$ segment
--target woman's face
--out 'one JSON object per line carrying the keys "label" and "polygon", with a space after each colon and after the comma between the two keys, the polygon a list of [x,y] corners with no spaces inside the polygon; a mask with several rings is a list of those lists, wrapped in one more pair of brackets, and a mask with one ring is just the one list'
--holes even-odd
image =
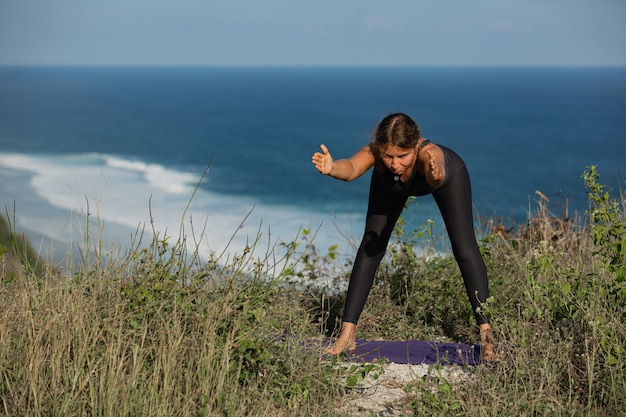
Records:
{"label": "woman's face", "polygon": [[417,156],[416,148],[408,148],[410,149],[403,148],[393,145],[388,145],[381,149],[381,157],[385,165],[394,175],[401,176],[408,170],[412,169]]}

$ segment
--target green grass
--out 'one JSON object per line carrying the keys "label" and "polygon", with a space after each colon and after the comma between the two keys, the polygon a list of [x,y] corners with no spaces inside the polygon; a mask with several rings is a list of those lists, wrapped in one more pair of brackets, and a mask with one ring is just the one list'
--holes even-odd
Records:
{"label": "green grass", "polygon": [[0,216],[0,255],[4,260],[4,266],[11,270],[6,270],[3,279],[7,279],[7,275],[11,274],[24,267],[31,269],[31,272],[38,274],[44,273],[46,266],[41,260],[36,251],[24,236],[17,233],[9,222],[4,216]]}
{"label": "green grass", "polygon": [[[0,249],[0,416],[333,416],[350,388],[346,382],[346,368],[322,359],[313,340],[332,333],[345,296],[312,285],[324,274],[338,282],[346,279],[350,265],[337,260],[341,248],[318,249],[307,230],[291,244],[281,263],[275,248],[259,253],[255,243],[226,263],[216,258],[201,261],[181,243],[157,236],[149,247],[132,250],[126,255],[103,262],[96,243],[86,241],[71,274],[32,266],[32,256],[16,248],[15,235],[5,224]],[[405,389],[410,400],[403,406],[407,415],[538,416],[620,416],[626,408],[626,286],[623,272],[626,267],[626,220],[621,203],[603,188],[593,167],[584,174],[591,209],[581,218],[570,218],[564,208],[555,213],[555,205],[541,195],[524,225],[506,225],[500,219],[484,219],[480,244],[489,272],[492,297],[484,308],[491,316],[502,361],[497,365],[473,367],[471,381],[455,383],[439,378],[416,381]],[[400,224],[393,247],[382,266],[360,323],[358,337],[413,338],[477,342],[477,334],[459,273],[452,258],[441,254],[430,222],[412,234]],[[305,275],[311,285],[290,285]],[[428,248],[421,256],[413,256],[417,246]],[[358,377],[370,368],[351,370]]]}

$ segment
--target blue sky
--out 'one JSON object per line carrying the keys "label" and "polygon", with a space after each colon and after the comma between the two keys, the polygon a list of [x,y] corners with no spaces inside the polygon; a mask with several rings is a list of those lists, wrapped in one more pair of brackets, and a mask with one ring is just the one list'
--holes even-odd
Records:
{"label": "blue sky", "polygon": [[313,1],[279,0],[0,0],[0,65],[432,65],[626,65],[626,0],[317,0]]}

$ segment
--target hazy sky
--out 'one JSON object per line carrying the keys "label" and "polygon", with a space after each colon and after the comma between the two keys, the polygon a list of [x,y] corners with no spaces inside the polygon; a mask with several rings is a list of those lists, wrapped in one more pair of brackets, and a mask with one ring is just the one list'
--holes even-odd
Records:
{"label": "hazy sky", "polygon": [[0,0],[0,65],[626,65],[626,0],[256,0]]}

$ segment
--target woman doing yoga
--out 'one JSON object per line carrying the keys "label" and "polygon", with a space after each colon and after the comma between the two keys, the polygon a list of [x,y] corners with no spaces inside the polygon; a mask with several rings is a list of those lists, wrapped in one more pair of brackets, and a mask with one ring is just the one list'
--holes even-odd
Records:
{"label": "woman doing yoga", "polygon": [[462,159],[452,150],[423,138],[416,123],[407,114],[395,113],[384,118],[378,125],[373,142],[365,146],[350,158],[334,160],[325,144],[320,145],[321,151],[314,154],[311,161],[320,173],[345,181],[352,181],[373,167],[370,185],[369,197],[364,236],[358,249],[349,282],[340,335],[332,347],[326,352],[333,354],[355,349],[355,332],[358,321],[372,286],[376,271],[384,255],[392,232],[409,196],[420,196],[432,194],[439,208],[448,232],[454,256],[462,274],[466,290],[480,330],[482,357],[486,360],[494,359],[493,344],[491,340],[491,326],[488,319],[479,307],[489,298],[488,282],[485,265],[479,250],[474,233],[470,181],[468,172]]}

